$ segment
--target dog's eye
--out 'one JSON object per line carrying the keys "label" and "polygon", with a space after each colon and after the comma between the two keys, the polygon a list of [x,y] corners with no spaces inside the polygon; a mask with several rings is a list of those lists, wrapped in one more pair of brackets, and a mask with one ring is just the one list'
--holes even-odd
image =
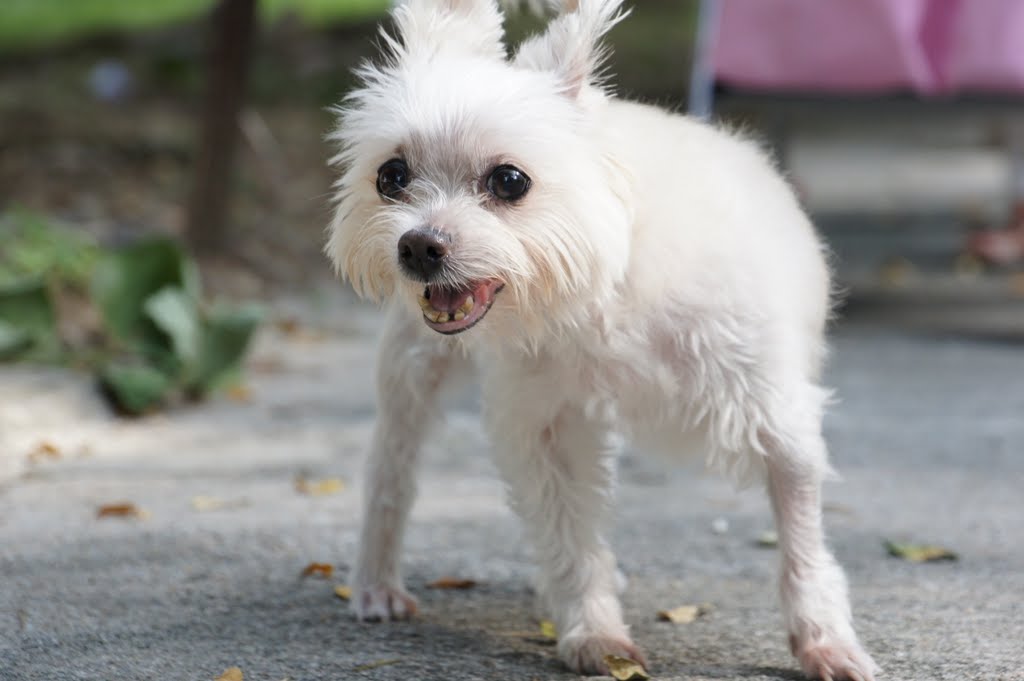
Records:
{"label": "dog's eye", "polygon": [[390,159],[379,168],[376,186],[379,194],[383,197],[390,199],[397,199],[408,185],[410,180],[408,167],[405,161],[398,159]]}
{"label": "dog's eye", "polygon": [[521,198],[530,190],[531,182],[529,177],[516,167],[509,165],[503,165],[494,169],[488,178],[486,185],[489,192],[496,197],[504,201],[512,202]]}

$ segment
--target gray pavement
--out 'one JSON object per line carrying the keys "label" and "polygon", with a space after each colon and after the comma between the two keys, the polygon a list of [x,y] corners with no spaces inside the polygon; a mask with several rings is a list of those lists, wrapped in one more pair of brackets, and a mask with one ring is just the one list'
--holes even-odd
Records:
{"label": "gray pavement", "polygon": [[[360,462],[373,417],[372,372],[374,311],[343,302],[300,313],[309,322],[296,334],[268,328],[251,360],[249,402],[224,400],[132,422],[114,421],[94,402],[86,380],[58,372],[0,370],[0,462],[8,480],[0,490],[0,680],[205,680],[237,664],[248,681],[359,679],[571,679],[535,632],[530,561],[492,470],[470,396],[455,405],[449,425],[431,443],[405,554],[409,586],[421,600],[421,614],[412,623],[357,625],[332,591],[352,562],[358,521]],[[890,680],[1024,680],[1024,346],[906,333],[855,321],[837,327],[829,379],[840,397],[826,424],[835,464],[844,476],[826,489],[831,543],[849,574],[859,631]],[[631,585],[623,597],[627,616],[659,679],[776,680],[800,679],[780,628],[774,586],[775,552],[752,543],[771,524],[766,502],[758,491],[735,492],[727,483],[694,469],[671,469],[631,454],[624,459],[619,511],[611,536]],[[883,538],[937,541],[961,553],[960,562],[914,565],[885,556]],[[689,626],[656,622],[656,610],[700,601],[713,604],[713,612]],[[295,491],[294,479],[343,476],[350,486],[337,495],[310,498]],[[96,519],[97,506],[130,500],[149,513],[146,519]],[[424,584],[443,576],[473,577],[480,585],[469,591],[429,591]],[[298,578],[310,561],[335,563],[340,573],[331,581]],[[59,447],[60,458],[29,463],[25,455],[44,439]],[[191,506],[196,496],[218,497],[231,506],[201,513]],[[308,331],[321,319],[336,320],[324,333]]]}

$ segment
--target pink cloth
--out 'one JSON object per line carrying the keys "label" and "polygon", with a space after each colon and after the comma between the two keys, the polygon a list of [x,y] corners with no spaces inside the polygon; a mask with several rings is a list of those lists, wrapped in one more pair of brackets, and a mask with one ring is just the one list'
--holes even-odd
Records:
{"label": "pink cloth", "polygon": [[1024,93],[1024,0],[721,0],[721,11],[711,56],[716,81],[756,89],[866,93],[909,90],[924,94],[943,94],[962,91]]}

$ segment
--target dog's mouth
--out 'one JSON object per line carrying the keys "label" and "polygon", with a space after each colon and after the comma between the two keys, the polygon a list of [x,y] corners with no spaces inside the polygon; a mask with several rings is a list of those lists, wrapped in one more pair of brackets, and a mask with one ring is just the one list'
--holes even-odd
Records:
{"label": "dog's mouth", "polygon": [[463,332],[473,327],[484,318],[492,306],[496,296],[505,286],[502,282],[495,280],[469,282],[464,288],[453,288],[437,285],[428,285],[419,299],[425,322],[430,328],[442,334],[451,335]]}

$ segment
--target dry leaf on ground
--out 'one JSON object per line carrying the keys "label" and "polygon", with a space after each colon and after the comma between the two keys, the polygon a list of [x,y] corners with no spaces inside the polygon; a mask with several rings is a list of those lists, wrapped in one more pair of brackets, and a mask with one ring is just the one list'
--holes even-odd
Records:
{"label": "dry leaf on ground", "polygon": [[1011,294],[1018,297],[1024,297],[1024,272],[1011,275],[1008,282]]}
{"label": "dry leaf on ground", "polygon": [[196,496],[191,499],[191,505],[194,510],[198,512],[209,512],[242,507],[249,505],[249,501],[244,498],[231,500],[210,496]]}
{"label": "dry leaf on ground", "polygon": [[41,441],[28,455],[28,459],[32,464],[45,459],[59,459],[62,455],[60,448],[51,442],[47,441]]}
{"label": "dry leaf on ground", "polygon": [[352,591],[351,587],[343,585],[336,585],[334,588],[334,594],[339,598],[346,601],[350,600],[352,596]]}
{"label": "dry leaf on ground", "polygon": [[242,384],[237,384],[228,388],[225,393],[229,400],[240,403],[248,403],[252,401],[253,394],[252,390],[249,386]]}
{"label": "dry leaf on ground", "polygon": [[677,624],[686,624],[691,623],[700,617],[710,612],[711,608],[709,604],[702,604],[698,605],[684,605],[668,610],[662,610],[657,613],[659,620],[671,622]]}
{"label": "dry leaf on ground", "polygon": [[619,681],[637,681],[651,678],[640,663],[634,660],[614,655],[605,655],[604,660],[608,666],[610,674]]}
{"label": "dry leaf on ground", "polygon": [[889,555],[913,562],[921,563],[926,562],[949,561],[958,560],[958,556],[955,552],[943,547],[932,545],[924,545],[886,541],[885,545]]}
{"label": "dry leaf on ground", "polygon": [[97,514],[97,518],[118,517],[129,517],[143,519],[148,518],[149,514],[132,503],[127,502],[121,503],[109,504],[98,507]]}
{"label": "dry leaf on ground", "polygon": [[201,512],[206,512],[219,510],[224,508],[228,503],[224,500],[216,497],[206,496],[196,496],[191,499],[191,504],[194,510]]}
{"label": "dry leaf on ground", "polygon": [[764,532],[757,537],[756,542],[757,546],[763,548],[775,548],[778,544],[778,536],[776,532],[770,530]]}
{"label": "dry leaf on ground", "polygon": [[305,567],[301,572],[301,576],[304,577],[314,576],[326,578],[328,579],[332,577],[334,569],[333,565],[322,563],[312,562]]}
{"label": "dry leaf on ground", "polygon": [[548,620],[542,620],[539,624],[540,634],[547,639],[557,639],[557,631],[554,623]]}
{"label": "dry leaf on ground", "polygon": [[227,669],[213,681],[244,681],[243,671],[238,667],[232,667]]}
{"label": "dry leaf on ground", "polygon": [[473,588],[477,585],[477,581],[470,579],[465,579],[450,577],[444,577],[427,584],[427,588],[446,590],[465,590]]}
{"label": "dry leaf on ground", "polygon": [[304,477],[298,477],[295,481],[295,489],[300,493],[314,497],[335,495],[339,493],[345,489],[345,484],[343,480],[339,478],[329,478],[318,480],[311,480]]}
{"label": "dry leaf on ground", "polygon": [[358,672],[367,671],[386,666],[394,665],[399,663],[402,661],[397,658],[391,658],[389,659],[383,659],[354,667],[352,671]]}

